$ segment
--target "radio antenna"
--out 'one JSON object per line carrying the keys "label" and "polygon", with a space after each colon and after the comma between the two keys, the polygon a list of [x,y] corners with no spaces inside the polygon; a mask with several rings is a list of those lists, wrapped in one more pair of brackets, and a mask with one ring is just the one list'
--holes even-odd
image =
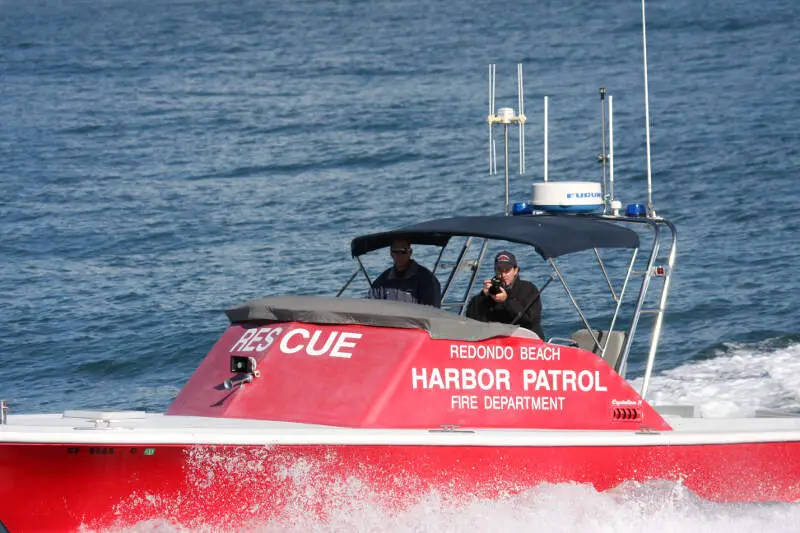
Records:
{"label": "radio antenna", "polygon": [[602,185],[603,211],[606,214],[609,203],[609,197],[607,181],[607,165],[608,159],[606,149],[605,114],[605,103],[606,89],[602,87],[599,89],[601,108],[601,126],[602,150],[598,158],[602,165]]}
{"label": "radio antenna", "polygon": [[504,154],[505,207],[504,212],[507,217],[510,213],[509,192],[509,125],[516,123],[519,129],[520,166],[519,173],[524,175],[525,169],[525,158],[524,149],[525,145],[524,134],[524,125],[525,121],[522,70],[522,65],[518,63],[517,74],[518,108],[516,115],[513,108],[501,107],[495,113],[495,65],[490,63],[489,72],[490,81],[489,86],[489,114],[488,118],[489,128],[489,151],[490,175],[496,174],[496,155],[494,149],[495,144],[493,132],[494,123],[503,124]]}
{"label": "radio antenna", "polygon": [[544,138],[544,152],[543,156],[544,160],[543,170],[544,180],[546,183],[548,180],[548,114],[548,96],[544,96],[544,130],[543,134]]}
{"label": "radio antenna", "polygon": [[525,122],[523,76],[522,63],[517,64],[518,116],[520,119],[518,122],[519,144],[519,174],[522,175],[526,172],[525,153],[525,139],[524,128]]}
{"label": "radio antenna", "polygon": [[[496,64],[489,64],[489,117],[493,117],[495,113],[495,82]],[[493,124],[491,120],[489,122],[489,175],[493,175],[497,173],[496,166],[496,156],[495,145],[493,135]]]}
{"label": "radio antenna", "polygon": [[642,12],[642,27],[643,49],[644,83],[645,116],[646,122],[646,151],[647,173],[648,199],[647,212],[649,218],[656,218],[652,197],[652,182],[651,159],[650,123],[649,108],[648,74],[647,63],[647,49],[646,28],[645,5],[645,0],[641,0]]}
{"label": "radio antenna", "polygon": [[608,95],[608,120],[609,142],[608,165],[609,163],[609,198],[613,216],[615,216],[619,213],[613,213],[615,207],[614,188],[614,163],[613,118],[613,95]]}

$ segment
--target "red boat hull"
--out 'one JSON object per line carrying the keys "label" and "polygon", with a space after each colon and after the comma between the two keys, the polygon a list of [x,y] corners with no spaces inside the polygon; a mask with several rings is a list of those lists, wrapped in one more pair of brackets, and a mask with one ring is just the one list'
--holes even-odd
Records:
{"label": "red boat hull", "polygon": [[800,501],[800,442],[778,443],[684,445],[679,446],[491,447],[469,446],[162,446],[87,446],[15,444],[0,444],[0,520],[11,533],[47,531],[74,531],[81,527],[98,528],[125,526],[152,519],[168,520],[189,527],[239,528],[245,524],[287,519],[310,512],[323,518],[326,512],[361,498],[390,512],[412,504],[420,497],[434,490],[455,504],[463,497],[499,498],[545,483],[588,483],[601,492],[628,480],[640,482],[661,479],[680,482],[699,496],[712,501]]}

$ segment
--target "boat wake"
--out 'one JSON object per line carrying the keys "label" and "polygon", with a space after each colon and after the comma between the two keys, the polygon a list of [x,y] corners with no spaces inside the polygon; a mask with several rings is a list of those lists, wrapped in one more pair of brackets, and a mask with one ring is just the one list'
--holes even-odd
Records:
{"label": "boat wake", "polygon": [[[800,520],[800,504],[718,504],[704,501],[679,484],[668,482],[649,482],[644,484],[627,483],[611,491],[599,493],[589,486],[573,484],[545,484],[512,496],[496,499],[475,498],[457,502],[436,492],[429,493],[415,505],[399,513],[389,512],[370,495],[354,496],[327,510],[327,516],[324,520],[303,514],[267,521],[249,521],[243,518],[239,527],[233,527],[226,531],[258,533],[295,532],[337,532],[372,531],[407,533],[481,532],[503,532],[596,533],[638,533],[642,531],[653,533],[751,533],[760,529],[776,533],[794,532]],[[103,530],[104,533],[136,533],[153,532],[208,533],[222,531],[217,527],[194,526],[187,527],[165,519],[142,522],[131,527]],[[240,511],[231,508],[231,515]]]}
{"label": "boat wake", "polygon": [[[795,413],[800,412],[800,342],[795,338],[789,341],[785,337],[754,343],[726,343],[717,348],[706,359],[693,361],[668,371],[653,376],[650,386],[649,398],[653,404],[690,404],[699,406],[703,416],[719,418],[754,416],[758,410],[781,410]],[[630,382],[638,390],[641,385],[641,378]]]}

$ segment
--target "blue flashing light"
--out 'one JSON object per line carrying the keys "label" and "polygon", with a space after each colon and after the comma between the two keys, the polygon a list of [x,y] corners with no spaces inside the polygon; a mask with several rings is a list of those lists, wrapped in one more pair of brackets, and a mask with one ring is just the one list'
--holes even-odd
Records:
{"label": "blue flashing light", "polygon": [[511,214],[515,216],[526,215],[531,215],[533,212],[533,204],[526,202],[518,202],[513,204]]}
{"label": "blue flashing light", "polygon": [[646,216],[646,207],[642,204],[627,204],[625,212],[625,216],[630,217],[642,217]]}

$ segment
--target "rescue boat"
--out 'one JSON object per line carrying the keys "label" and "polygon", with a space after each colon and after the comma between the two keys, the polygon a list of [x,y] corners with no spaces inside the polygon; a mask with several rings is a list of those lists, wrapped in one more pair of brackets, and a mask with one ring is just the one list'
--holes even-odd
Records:
{"label": "rescue boat", "polygon": [[[405,302],[322,296],[275,296],[252,301],[226,311],[230,324],[164,414],[74,410],[56,414],[6,416],[4,403],[0,441],[0,519],[8,532],[69,531],[131,525],[145,520],[168,519],[184,525],[227,528],[309,512],[322,515],[345,499],[367,494],[375,505],[401,509],[433,490],[449,498],[501,497],[546,483],[587,483],[599,490],[651,480],[677,481],[704,499],[737,502],[792,501],[800,500],[800,417],[758,417],[738,419],[705,419],[694,406],[653,406],[645,398],[660,335],[653,326],[642,387],[636,391],[624,377],[635,331],[643,315],[661,324],[675,255],[675,227],[663,218],[539,213],[516,216],[495,215],[440,219],[355,238],[350,244],[360,272],[367,273],[360,258],[402,236],[416,245],[442,246],[462,241],[444,286],[442,309]],[[619,250],[631,256],[622,285],[608,280],[615,297],[610,327],[597,330],[579,310],[584,327],[565,339],[544,339],[517,325],[478,322],[463,316],[464,305],[480,273],[479,261],[496,241],[530,247],[550,265],[570,301],[575,299],[556,261],[573,253],[594,252],[602,272],[611,272],[604,255]],[[625,328],[615,328],[625,315],[623,303],[633,279],[640,281]],[[626,225],[648,227],[653,238],[645,255],[639,233]],[[659,285],[656,308],[643,308],[647,291]],[[666,262],[658,263],[662,239],[666,241]],[[643,270],[634,266],[636,257],[646,257]],[[438,272],[447,256],[442,252],[433,272]]]}

